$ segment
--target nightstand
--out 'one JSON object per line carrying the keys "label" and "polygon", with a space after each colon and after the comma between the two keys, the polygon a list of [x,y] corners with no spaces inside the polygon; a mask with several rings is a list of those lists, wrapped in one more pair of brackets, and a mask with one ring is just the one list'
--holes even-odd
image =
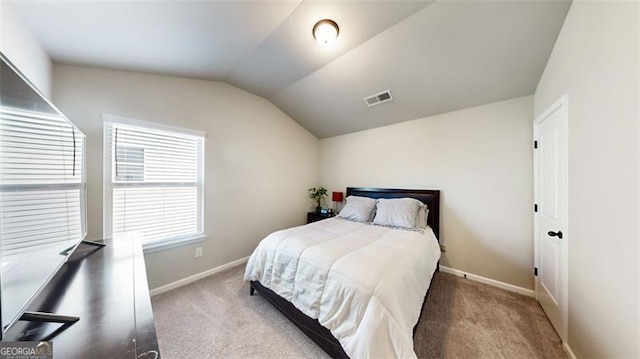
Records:
{"label": "nightstand", "polygon": [[334,217],[334,214],[324,214],[313,211],[314,212],[308,212],[307,215],[307,224],[325,219],[329,218]]}

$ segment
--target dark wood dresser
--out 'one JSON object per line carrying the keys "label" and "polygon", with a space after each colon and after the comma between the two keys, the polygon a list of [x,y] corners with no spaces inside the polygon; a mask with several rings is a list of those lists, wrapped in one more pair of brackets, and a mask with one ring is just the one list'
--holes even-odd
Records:
{"label": "dark wood dresser", "polygon": [[32,341],[51,340],[53,344],[53,357],[62,359],[73,358],[144,358],[149,359],[160,358],[141,243],[134,237],[129,236],[105,241],[106,246],[102,248],[81,244],[28,309],[28,311],[47,312],[63,315],[80,317],[79,321],[63,329],[61,324],[20,321],[6,333],[5,341],[27,340]]}

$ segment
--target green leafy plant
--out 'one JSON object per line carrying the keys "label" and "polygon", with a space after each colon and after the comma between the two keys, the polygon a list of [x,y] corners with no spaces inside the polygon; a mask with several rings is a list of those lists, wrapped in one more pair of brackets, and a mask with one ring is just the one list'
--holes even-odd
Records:
{"label": "green leafy plant", "polygon": [[316,203],[316,211],[320,213],[322,199],[327,196],[327,189],[323,187],[316,188],[314,187],[315,188],[311,188],[307,191],[309,192],[309,197],[315,201]]}

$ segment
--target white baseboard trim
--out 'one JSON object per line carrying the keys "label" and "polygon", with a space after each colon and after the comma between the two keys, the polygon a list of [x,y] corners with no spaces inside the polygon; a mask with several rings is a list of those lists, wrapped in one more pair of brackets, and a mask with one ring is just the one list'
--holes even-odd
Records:
{"label": "white baseboard trim", "polygon": [[152,297],[183,286],[191,283],[211,275],[218,273],[227,269],[248,262],[249,256],[242,258],[222,265],[193,275],[170,283],[150,290],[150,296]]}
{"label": "white baseboard trim", "polygon": [[530,297],[534,297],[534,291],[532,290],[499,281],[492,279],[469,273],[455,269],[440,265],[440,271],[462,277],[479,282],[485,284],[503,289],[525,295]]}
{"label": "white baseboard trim", "polygon": [[567,342],[563,342],[562,346],[564,350],[569,356],[572,359],[577,359],[577,358],[571,349],[568,343]]}

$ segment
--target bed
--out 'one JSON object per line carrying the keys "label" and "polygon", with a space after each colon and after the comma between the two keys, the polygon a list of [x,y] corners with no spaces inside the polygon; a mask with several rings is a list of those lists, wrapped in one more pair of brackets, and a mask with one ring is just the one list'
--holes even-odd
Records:
{"label": "bed", "polygon": [[[414,198],[427,206],[426,228],[409,230],[369,223],[373,216],[367,221],[355,221],[333,218],[272,233],[262,240],[248,261],[244,278],[250,282],[250,294],[260,293],[327,353],[334,358],[387,357],[416,358],[413,348],[413,335],[433,274],[437,270],[440,253],[438,244],[440,215],[439,190],[420,190],[357,188],[347,188],[348,201],[351,196],[381,199],[378,203],[401,198]],[[379,203],[376,208],[382,218],[383,210]]]}

